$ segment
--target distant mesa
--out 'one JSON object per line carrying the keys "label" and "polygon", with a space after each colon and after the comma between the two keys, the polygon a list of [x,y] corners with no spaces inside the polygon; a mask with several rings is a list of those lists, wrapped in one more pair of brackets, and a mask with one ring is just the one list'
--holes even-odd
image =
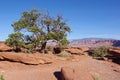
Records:
{"label": "distant mesa", "polygon": [[71,40],[70,45],[72,47],[93,47],[106,46],[111,46],[120,47],[120,40],[112,39],[96,38],[83,38],[85,39],[81,39]]}

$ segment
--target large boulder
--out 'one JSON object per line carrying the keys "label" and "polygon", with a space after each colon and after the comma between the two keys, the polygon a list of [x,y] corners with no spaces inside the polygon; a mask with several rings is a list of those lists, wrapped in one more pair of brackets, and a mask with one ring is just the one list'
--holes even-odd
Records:
{"label": "large boulder", "polygon": [[120,48],[111,48],[107,51],[115,57],[120,58]]}
{"label": "large boulder", "polygon": [[62,67],[61,70],[61,80],[74,80],[75,78],[75,70],[69,67]]}
{"label": "large boulder", "polygon": [[19,53],[21,54],[15,53],[0,53],[0,60],[1,60],[11,61],[18,62],[31,65],[44,64],[49,63],[53,63],[49,60],[42,59],[34,56],[29,56],[29,54]]}

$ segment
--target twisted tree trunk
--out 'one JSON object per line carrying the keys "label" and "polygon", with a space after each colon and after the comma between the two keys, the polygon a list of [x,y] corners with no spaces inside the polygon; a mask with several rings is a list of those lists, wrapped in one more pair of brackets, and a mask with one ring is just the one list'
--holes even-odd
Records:
{"label": "twisted tree trunk", "polygon": [[46,41],[42,44],[40,52],[45,53],[45,49],[46,47],[47,41]]}

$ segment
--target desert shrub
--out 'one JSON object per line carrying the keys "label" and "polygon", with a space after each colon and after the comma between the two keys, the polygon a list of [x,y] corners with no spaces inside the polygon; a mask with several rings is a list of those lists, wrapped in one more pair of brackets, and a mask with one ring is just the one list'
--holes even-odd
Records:
{"label": "desert shrub", "polygon": [[10,34],[8,39],[5,41],[5,44],[13,48],[15,50],[13,51],[20,52],[21,50],[21,49],[24,45],[24,43],[22,39],[23,38],[23,34],[19,32],[14,33]]}
{"label": "desert shrub", "polygon": [[102,46],[100,47],[93,52],[92,56],[95,57],[104,57],[108,55],[108,51],[109,47]]}
{"label": "desert shrub", "polygon": [[99,76],[95,76],[94,79],[95,80],[101,80]]}
{"label": "desert shrub", "polygon": [[62,52],[57,55],[63,57],[67,57],[72,56],[70,55],[72,54],[65,51]]}
{"label": "desert shrub", "polygon": [[27,51],[26,49],[25,53],[29,53],[33,51],[34,49],[32,44],[28,44],[27,46],[26,44]]}
{"label": "desert shrub", "polygon": [[0,80],[5,80],[5,79],[3,75],[0,75]]}

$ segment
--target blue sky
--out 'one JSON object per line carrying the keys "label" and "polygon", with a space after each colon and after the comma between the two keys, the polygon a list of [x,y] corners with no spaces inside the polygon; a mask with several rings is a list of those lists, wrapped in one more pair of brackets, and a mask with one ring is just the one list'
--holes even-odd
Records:
{"label": "blue sky", "polygon": [[83,38],[94,37],[109,38],[120,39],[120,0],[0,0],[0,41],[7,39],[8,35],[9,34],[13,32],[13,27],[12,29],[11,24],[15,21],[19,20],[23,11],[28,11],[33,8],[38,8],[43,12],[47,9],[48,9],[51,15],[55,16],[58,14],[62,14],[65,20],[67,20],[68,25],[71,27],[72,31],[68,36],[68,39],[79,39]]}

